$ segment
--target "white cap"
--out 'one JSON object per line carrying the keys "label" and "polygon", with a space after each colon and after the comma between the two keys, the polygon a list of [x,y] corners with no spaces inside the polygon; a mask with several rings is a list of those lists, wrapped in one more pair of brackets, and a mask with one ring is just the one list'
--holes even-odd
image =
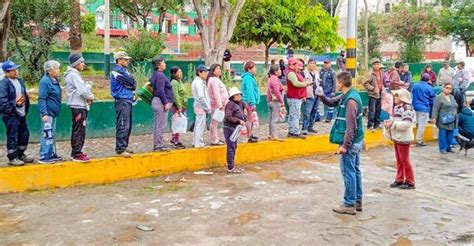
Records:
{"label": "white cap", "polygon": [[229,98],[231,98],[236,95],[241,94],[242,94],[240,90],[236,87],[232,87],[229,91]]}

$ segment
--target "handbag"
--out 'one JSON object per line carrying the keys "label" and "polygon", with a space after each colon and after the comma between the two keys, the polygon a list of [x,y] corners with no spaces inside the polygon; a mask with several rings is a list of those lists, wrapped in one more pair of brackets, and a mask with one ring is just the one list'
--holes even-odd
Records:
{"label": "handbag", "polygon": [[440,122],[445,125],[448,124],[450,124],[454,122],[455,121],[455,117],[453,113],[451,112],[445,112],[440,114]]}

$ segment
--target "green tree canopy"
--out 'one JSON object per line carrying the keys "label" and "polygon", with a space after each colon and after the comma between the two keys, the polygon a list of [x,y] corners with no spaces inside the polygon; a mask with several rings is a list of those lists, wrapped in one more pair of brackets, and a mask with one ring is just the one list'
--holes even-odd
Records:
{"label": "green tree canopy", "polygon": [[474,44],[474,2],[471,0],[461,0],[456,2],[455,2],[452,8],[446,8],[441,11],[441,15],[439,19],[439,24],[444,33],[452,36],[454,40],[458,43],[463,43],[466,47],[466,56],[472,55],[470,46]]}
{"label": "green tree canopy", "polygon": [[232,38],[232,42],[242,44],[248,46],[254,44],[259,44],[263,43],[266,47],[265,54],[265,62],[268,63],[268,50],[274,44],[290,44],[294,48],[304,48],[319,52],[324,51],[329,47],[332,51],[339,45],[343,44],[343,39],[337,33],[337,19],[332,17],[324,10],[320,4],[308,7],[309,1],[305,0],[256,0],[247,2],[240,14],[237,25]]}
{"label": "green tree canopy", "polygon": [[95,31],[96,27],[95,15],[90,13],[81,16],[81,29],[82,33],[87,34],[92,33]]}

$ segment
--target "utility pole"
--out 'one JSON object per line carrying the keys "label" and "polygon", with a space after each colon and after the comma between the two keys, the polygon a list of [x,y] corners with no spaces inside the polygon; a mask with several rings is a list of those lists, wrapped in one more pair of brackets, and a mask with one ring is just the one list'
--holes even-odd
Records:
{"label": "utility pole", "polygon": [[105,5],[104,16],[104,53],[105,61],[104,59],[105,65],[105,77],[109,79],[110,69],[110,2],[109,0],[105,0],[104,7]]}
{"label": "utility pole", "polygon": [[357,49],[356,51],[357,37],[357,0],[348,0],[347,28],[347,33],[346,56],[346,69],[351,73],[353,78],[354,83],[356,72],[356,64],[357,62],[356,57]]}

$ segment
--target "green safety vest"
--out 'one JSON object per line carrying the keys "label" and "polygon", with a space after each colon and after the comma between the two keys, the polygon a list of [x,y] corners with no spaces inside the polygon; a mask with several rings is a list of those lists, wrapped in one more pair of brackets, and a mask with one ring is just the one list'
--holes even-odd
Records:
{"label": "green safety vest", "polygon": [[335,121],[331,129],[330,134],[330,142],[336,144],[341,144],[344,142],[344,138],[346,129],[346,106],[349,99],[352,99],[356,101],[358,106],[357,125],[356,134],[353,142],[358,143],[362,141],[364,137],[363,116],[363,110],[362,101],[360,96],[358,92],[352,87],[346,94],[343,100],[341,100],[335,110]]}

